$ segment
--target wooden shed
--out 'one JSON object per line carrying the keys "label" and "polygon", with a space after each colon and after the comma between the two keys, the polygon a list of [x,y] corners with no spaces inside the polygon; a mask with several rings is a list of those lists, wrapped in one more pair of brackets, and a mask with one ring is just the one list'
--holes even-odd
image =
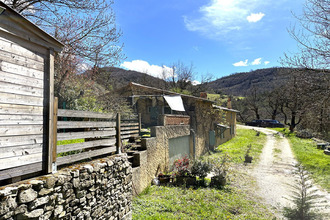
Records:
{"label": "wooden shed", "polygon": [[28,20],[0,1],[0,181],[7,179],[18,179],[22,176],[38,172],[51,172],[51,164],[48,160],[52,147],[52,139],[53,133],[51,128],[53,119],[54,87],[54,53],[61,51],[63,44],[62,44]]}

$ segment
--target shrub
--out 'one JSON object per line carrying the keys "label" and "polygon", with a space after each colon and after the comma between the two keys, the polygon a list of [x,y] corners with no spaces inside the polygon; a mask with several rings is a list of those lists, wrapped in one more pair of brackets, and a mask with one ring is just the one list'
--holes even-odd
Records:
{"label": "shrub", "polygon": [[174,164],[175,171],[177,172],[175,172],[177,176],[189,176],[190,174],[189,166],[190,162],[190,159],[186,156],[183,157],[183,158],[175,160],[173,166]]}
{"label": "shrub", "polygon": [[197,176],[201,178],[202,178],[203,181],[204,179],[211,170],[212,172],[212,165],[211,163],[200,160],[195,160],[191,168],[191,171],[192,175]]}

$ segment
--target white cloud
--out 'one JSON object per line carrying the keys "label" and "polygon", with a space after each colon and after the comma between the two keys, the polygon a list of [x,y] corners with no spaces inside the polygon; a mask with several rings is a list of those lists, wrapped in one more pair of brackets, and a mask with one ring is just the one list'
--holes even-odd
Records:
{"label": "white cloud", "polygon": [[252,13],[248,16],[247,17],[246,19],[251,23],[252,22],[257,22],[261,20],[265,15],[265,14],[260,12],[258,13]]}
{"label": "white cloud", "polygon": [[149,75],[160,78],[167,78],[171,76],[173,72],[172,68],[165,66],[166,65],[161,66],[155,65],[151,65],[147,62],[142,60],[134,60],[130,62],[128,62],[126,61],[119,66],[130,70],[132,70],[148,74]]}
{"label": "white cloud", "polygon": [[193,86],[194,85],[198,85],[201,84],[199,81],[195,80],[191,82]]}
{"label": "white cloud", "polygon": [[[258,58],[254,59],[254,61],[250,62],[249,63],[247,58],[245,61],[240,61],[233,64],[233,66],[238,67],[243,67],[250,66],[261,65],[262,63],[262,58]],[[267,61],[264,61],[263,64],[265,65],[267,65],[271,62]]]}
{"label": "white cloud", "polygon": [[230,32],[248,29],[249,27],[247,24],[247,17],[251,17],[252,20],[255,20],[261,16],[260,20],[264,15],[263,13],[253,14],[252,12],[265,3],[261,0],[210,0],[210,3],[199,8],[199,17],[188,16],[184,16],[184,21],[187,29],[191,31],[196,31],[201,33],[207,36],[212,38],[226,35]]}
{"label": "white cloud", "polygon": [[261,63],[261,59],[263,58],[258,58],[254,60],[251,64],[252,65],[260,65]]}
{"label": "white cloud", "polygon": [[248,59],[244,60],[246,61],[240,61],[233,64],[234,66],[239,67],[244,66],[248,66]]}

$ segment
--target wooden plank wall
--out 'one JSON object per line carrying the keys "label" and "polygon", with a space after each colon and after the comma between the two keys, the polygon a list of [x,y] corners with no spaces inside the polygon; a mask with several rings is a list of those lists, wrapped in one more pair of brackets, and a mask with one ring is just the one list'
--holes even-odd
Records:
{"label": "wooden plank wall", "polygon": [[43,154],[44,122],[44,74],[45,56],[28,49],[31,45],[25,47],[24,42],[16,39],[10,40],[6,34],[0,31],[0,180],[27,174],[32,171],[42,171],[41,165]]}
{"label": "wooden plank wall", "polygon": [[[58,109],[57,136],[57,141],[77,140],[82,143],[73,143],[69,144],[65,143],[57,146],[57,152],[58,156],[56,162],[59,166],[106,154],[116,153],[116,121],[116,114],[105,114],[92,112]],[[65,155],[58,155],[65,152]]]}

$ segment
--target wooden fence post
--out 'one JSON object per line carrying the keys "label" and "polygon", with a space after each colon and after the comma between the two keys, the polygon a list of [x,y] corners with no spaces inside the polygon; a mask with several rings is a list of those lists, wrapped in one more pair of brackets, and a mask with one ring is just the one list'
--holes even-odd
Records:
{"label": "wooden fence post", "polygon": [[138,114],[138,118],[139,122],[138,120],[139,126],[139,136],[141,134],[142,124],[142,114],[140,113]]}
{"label": "wooden fence post", "polygon": [[117,113],[116,124],[116,154],[121,154],[121,118],[120,113]]}
{"label": "wooden fence post", "polygon": [[57,128],[58,110],[58,97],[55,97],[54,100],[54,109],[53,113],[54,117],[53,118],[53,141],[52,158],[52,171],[54,174],[57,170],[57,166],[56,162],[57,156]]}

